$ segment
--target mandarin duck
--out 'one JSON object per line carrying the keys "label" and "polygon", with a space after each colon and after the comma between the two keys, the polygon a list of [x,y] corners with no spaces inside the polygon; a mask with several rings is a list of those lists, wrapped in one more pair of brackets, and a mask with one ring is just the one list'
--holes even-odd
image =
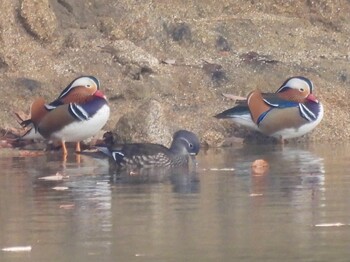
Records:
{"label": "mandarin duck", "polygon": [[21,122],[22,127],[32,126],[22,137],[22,139],[42,139],[57,140],[61,142],[63,150],[63,154],[67,156],[67,150],[64,142],[77,142],[76,151],[80,151],[80,141],[88,138],[96,134],[106,123],[109,117],[110,111],[107,100],[103,93],[99,89],[99,83],[98,79],[92,76],[83,76],[73,80],[61,93],[57,99],[46,105],[43,98],[38,98],[32,103],[31,110],[31,118]]}
{"label": "mandarin duck", "polygon": [[200,149],[200,142],[197,136],[192,132],[185,130],[179,130],[173,134],[173,140],[170,149],[160,144],[146,143],[133,143],[102,147],[97,147],[97,149],[111,158],[116,163],[119,168],[124,169],[160,168],[167,168],[188,167],[190,156],[194,162],[194,160]]}
{"label": "mandarin duck", "polygon": [[223,112],[216,115],[215,117],[221,119],[226,118],[230,118],[237,124],[259,131],[264,134],[279,139],[283,143],[285,139],[293,138],[301,136],[311,131],[319,124],[323,117],[323,106],[316,98],[313,94],[314,86],[310,80],[301,76],[296,76],[287,79],[275,93],[263,93],[259,90],[252,91],[245,100],[237,101],[238,105]]}

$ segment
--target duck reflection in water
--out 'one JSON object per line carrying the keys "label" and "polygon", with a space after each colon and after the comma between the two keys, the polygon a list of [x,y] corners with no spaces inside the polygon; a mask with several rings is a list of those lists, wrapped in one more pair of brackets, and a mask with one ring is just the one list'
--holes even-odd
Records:
{"label": "duck reflection in water", "polygon": [[[286,194],[298,194],[297,192],[312,190],[312,191],[322,189],[324,187],[325,177],[324,159],[313,152],[299,147],[300,146],[286,146],[283,148],[277,146],[269,145],[267,146],[253,146],[246,147],[238,151],[237,153],[241,158],[245,158],[245,161],[241,161],[238,158],[235,167],[237,173],[244,174],[250,173],[251,177],[251,190],[253,194],[258,194],[271,191],[278,188]],[[252,173],[250,164],[257,159],[263,159],[268,162],[269,168],[266,173],[261,175]],[[256,151],[252,154],[252,150]]]}

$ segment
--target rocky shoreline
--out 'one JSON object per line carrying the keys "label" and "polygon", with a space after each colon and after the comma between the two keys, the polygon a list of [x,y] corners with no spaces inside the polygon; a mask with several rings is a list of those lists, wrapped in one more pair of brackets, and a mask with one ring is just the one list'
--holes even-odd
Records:
{"label": "rocky shoreline", "polygon": [[50,101],[74,78],[80,75],[94,75],[100,79],[102,89],[109,98],[112,114],[104,131],[112,131],[118,141],[145,141],[169,144],[174,130],[187,129],[198,134],[203,144],[210,146],[226,145],[225,137],[245,137],[247,142],[262,141],[256,136],[238,128],[228,121],[219,121],[212,116],[233,105],[233,101],[223,98],[222,93],[231,93],[244,96],[252,89],[259,88],[265,91],[275,91],[286,78],[295,75],[303,75],[314,81],[317,97],[324,103],[325,113],[323,121],[313,132],[294,141],[343,141],[350,138],[348,87],[350,83],[349,51],[350,47],[350,5],[348,1],[287,1],[282,4],[278,1],[191,1],[185,4],[181,1],[172,1],[172,5],[150,1],[125,1],[97,0],[93,1],[71,0],[4,0],[0,20],[0,77],[3,91],[0,101],[1,111],[0,118],[2,130],[19,127],[13,113],[17,111],[29,111],[30,102],[36,97],[41,96]]}

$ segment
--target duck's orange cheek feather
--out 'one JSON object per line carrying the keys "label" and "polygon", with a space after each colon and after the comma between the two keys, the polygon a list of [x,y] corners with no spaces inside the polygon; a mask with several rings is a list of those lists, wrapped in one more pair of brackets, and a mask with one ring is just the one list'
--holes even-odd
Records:
{"label": "duck's orange cheek feather", "polygon": [[86,102],[91,98],[95,91],[96,93],[96,88],[77,87],[76,87],[66,96],[62,98],[62,102],[65,104],[72,103],[76,103],[81,104]]}

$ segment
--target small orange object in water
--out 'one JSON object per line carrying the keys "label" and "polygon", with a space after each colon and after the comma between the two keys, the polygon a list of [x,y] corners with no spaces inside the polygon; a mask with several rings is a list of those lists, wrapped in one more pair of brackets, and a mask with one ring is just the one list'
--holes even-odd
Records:
{"label": "small orange object in water", "polygon": [[254,161],[251,166],[252,170],[252,174],[255,175],[262,175],[266,174],[269,169],[269,163],[266,161],[262,159],[258,159]]}

